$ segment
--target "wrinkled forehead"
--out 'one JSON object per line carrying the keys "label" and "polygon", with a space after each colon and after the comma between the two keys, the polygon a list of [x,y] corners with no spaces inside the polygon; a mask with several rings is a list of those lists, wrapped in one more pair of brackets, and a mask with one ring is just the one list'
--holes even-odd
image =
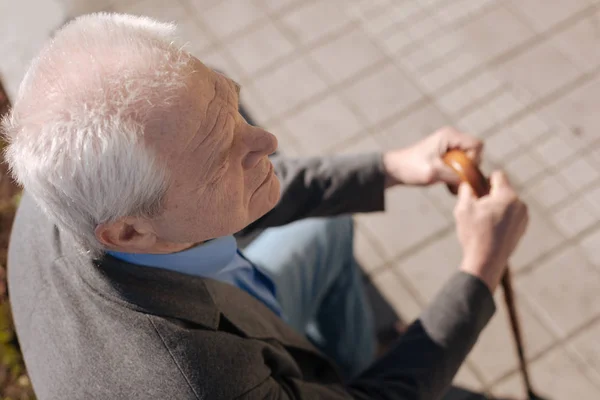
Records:
{"label": "wrinkled forehead", "polygon": [[187,82],[165,115],[158,115],[153,119],[148,139],[158,146],[161,153],[178,157],[187,150],[197,147],[201,143],[203,147],[209,149],[214,141],[218,140],[218,132],[222,127],[225,114],[237,107],[237,98],[238,85],[222,73],[213,70],[195,58],[193,70],[186,78]]}
{"label": "wrinkled forehead", "polygon": [[187,93],[185,95],[191,103],[195,103],[196,110],[200,109],[210,112],[214,111],[219,112],[221,107],[228,106],[236,102],[236,97],[239,92],[240,88],[239,84],[222,72],[216,69],[212,69],[194,57],[194,65],[193,70],[189,77],[189,81],[186,87]]}

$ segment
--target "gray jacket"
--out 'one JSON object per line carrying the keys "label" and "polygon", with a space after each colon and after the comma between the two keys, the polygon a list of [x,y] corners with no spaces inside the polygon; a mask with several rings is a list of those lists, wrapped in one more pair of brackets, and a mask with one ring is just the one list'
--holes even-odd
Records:
{"label": "gray jacket", "polygon": [[[26,194],[16,216],[9,253],[8,279],[16,328],[32,383],[40,400],[235,399],[437,399],[445,392],[456,372],[495,310],[493,299],[485,284],[470,275],[457,273],[428,308],[389,353],[374,363],[371,368],[350,382],[342,382],[334,364],[260,302],[234,286],[170,271],[132,265],[107,256],[93,260],[77,251],[70,236],[55,227]],[[282,184],[282,199],[275,209],[247,229],[246,233],[304,218],[359,212],[379,211],[383,209],[384,176],[380,154],[356,157],[335,157],[298,160],[279,159],[274,161]]]}

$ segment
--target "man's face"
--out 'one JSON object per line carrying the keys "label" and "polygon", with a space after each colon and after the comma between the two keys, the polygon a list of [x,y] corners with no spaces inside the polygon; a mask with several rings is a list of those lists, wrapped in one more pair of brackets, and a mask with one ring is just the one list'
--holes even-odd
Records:
{"label": "man's face", "polygon": [[262,129],[248,125],[238,111],[239,87],[235,82],[211,70],[196,60],[195,72],[189,77],[189,82],[182,97],[177,99],[172,110],[178,117],[157,120],[148,141],[166,162],[171,174],[171,184],[166,197],[165,212],[151,224],[161,243],[195,243],[237,232],[272,209],[279,199],[279,182],[267,157],[277,149],[277,140],[273,135]]}

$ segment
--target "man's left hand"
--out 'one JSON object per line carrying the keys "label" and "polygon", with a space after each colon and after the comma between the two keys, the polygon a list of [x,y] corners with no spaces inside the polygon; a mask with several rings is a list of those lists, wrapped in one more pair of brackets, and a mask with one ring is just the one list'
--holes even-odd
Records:
{"label": "man's left hand", "polygon": [[447,151],[456,149],[465,151],[468,157],[479,165],[483,144],[479,139],[460,132],[452,128],[442,128],[419,142],[409,147],[390,151],[384,154],[383,159],[385,169],[387,173],[386,187],[401,184],[420,186],[429,185],[440,182],[457,186],[460,182],[459,176],[443,162],[442,157]]}

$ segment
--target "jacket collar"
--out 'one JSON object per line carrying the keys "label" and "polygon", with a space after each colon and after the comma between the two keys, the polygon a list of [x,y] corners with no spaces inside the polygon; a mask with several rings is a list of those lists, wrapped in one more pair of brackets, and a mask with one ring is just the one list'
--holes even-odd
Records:
{"label": "jacket collar", "polygon": [[169,270],[134,265],[106,254],[91,263],[85,258],[76,263],[87,267],[80,269],[83,281],[93,290],[102,296],[134,310],[167,318],[173,318],[193,323],[210,330],[218,330],[223,318],[235,326],[244,337],[260,339],[274,339],[286,346],[294,347],[323,356],[309,341],[290,327],[262,303],[245,292],[231,285],[207,278],[192,276]]}
{"label": "jacket collar", "polygon": [[83,278],[91,287],[102,295],[127,307],[149,314],[170,318],[175,318],[191,322],[212,330],[217,330],[219,323],[219,312],[207,288],[203,278],[198,277],[163,269],[140,266],[123,261],[109,255],[105,255],[100,259],[94,261],[92,266],[84,270]]}
{"label": "jacket collar", "polygon": [[236,256],[238,247],[236,240],[232,235],[217,238],[195,246],[182,251],[166,254],[147,254],[116,252],[107,252],[110,256],[131,263],[144,266],[172,270],[192,275],[214,277],[223,272]]}

